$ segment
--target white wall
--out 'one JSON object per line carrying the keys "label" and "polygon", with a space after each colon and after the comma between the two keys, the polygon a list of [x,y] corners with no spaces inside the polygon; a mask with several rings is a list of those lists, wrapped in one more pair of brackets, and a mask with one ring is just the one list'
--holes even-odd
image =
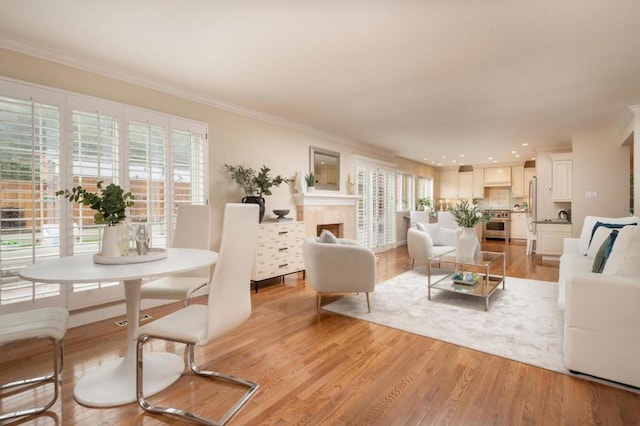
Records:
{"label": "white wall", "polygon": [[[589,133],[574,135],[572,139],[573,149],[573,197],[572,208],[573,236],[579,236],[585,216],[590,215],[613,217],[628,216],[630,211],[629,205],[630,191],[630,152],[628,146],[619,146],[612,131],[594,131]],[[585,197],[585,192],[598,192],[597,198],[589,198]]]}

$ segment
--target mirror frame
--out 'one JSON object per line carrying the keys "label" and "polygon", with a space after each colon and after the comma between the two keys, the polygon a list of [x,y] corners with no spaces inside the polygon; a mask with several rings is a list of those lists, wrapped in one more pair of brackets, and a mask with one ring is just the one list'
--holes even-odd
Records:
{"label": "mirror frame", "polygon": [[309,170],[313,172],[316,177],[319,174],[316,171],[316,156],[319,155],[327,156],[335,158],[337,163],[336,178],[336,184],[324,184],[316,183],[315,188],[321,190],[340,191],[340,153],[338,152],[328,150],[321,148],[310,146],[310,165]]}

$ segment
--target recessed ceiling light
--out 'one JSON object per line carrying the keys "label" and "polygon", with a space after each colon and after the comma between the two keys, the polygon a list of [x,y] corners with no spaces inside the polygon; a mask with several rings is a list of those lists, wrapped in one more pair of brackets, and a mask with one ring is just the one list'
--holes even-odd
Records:
{"label": "recessed ceiling light", "polygon": [[494,160],[493,163],[497,163],[497,160]]}
{"label": "recessed ceiling light", "polygon": [[446,159],[446,156],[441,156],[441,159]]}
{"label": "recessed ceiling light", "polygon": [[515,155],[516,158],[520,158],[520,155],[518,154]]}
{"label": "recessed ceiling light", "polygon": [[428,161],[428,158],[426,157],[422,159],[425,161]]}
{"label": "recessed ceiling light", "polygon": [[440,163],[438,163],[438,166],[442,166],[442,164]]}
{"label": "recessed ceiling light", "polygon": [[516,154],[517,152],[518,151],[514,150],[513,149],[512,154]]}
{"label": "recessed ceiling light", "polygon": [[453,161],[452,159],[452,163],[456,163],[456,162],[455,158]]}
{"label": "recessed ceiling light", "polygon": [[493,157],[488,157],[488,160],[493,160]]}
{"label": "recessed ceiling light", "polygon": [[522,143],[522,146],[528,146],[528,143],[524,142],[526,143]]}
{"label": "recessed ceiling light", "polygon": [[464,158],[464,154],[460,154],[460,156],[459,154],[460,158]]}

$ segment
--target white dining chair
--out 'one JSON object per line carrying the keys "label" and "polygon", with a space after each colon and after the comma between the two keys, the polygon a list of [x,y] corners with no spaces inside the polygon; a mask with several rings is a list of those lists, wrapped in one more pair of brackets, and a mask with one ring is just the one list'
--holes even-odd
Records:
{"label": "white dining chair", "polygon": [[[177,209],[175,230],[171,247],[176,248],[192,248],[209,250],[211,242],[211,210],[209,205],[179,205]],[[182,300],[186,307],[192,294],[209,283],[210,273],[210,268],[202,268],[202,269],[160,278],[143,284],[141,288],[140,299]]]}
{"label": "white dining chair", "polygon": [[[35,339],[48,339],[52,345],[53,369],[51,373],[44,376],[27,378],[0,385],[0,405],[7,389],[28,385],[32,386],[10,393],[12,394],[28,391],[33,394],[33,386],[39,386],[49,383],[53,383],[54,392],[52,397],[45,405],[0,414],[0,424],[4,424],[6,420],[45,412],[54,404],[58,397],[60,381],[59,377],[63,363],[63,339],[67,330],[69,314],[66,309],[57,307],[48,307],[20,312],[0,315],[0,347],[7,345],[26,343]],[[25,355],[24,362],[29,364],[30,358]]]}
{"label": "white dining chair", "polygon": [[[246,321],[251,314],[250,277],[257,247],[258,215],[258,204],[226,204],[218,260],[211,279],[208,300],[208,305],[193,304],[140,327],[134,337],[137,341],[137,360],[136,389],[138,405],[146,411],[177,416],[205,424],[224,425],[251,398],[258,389],[259,385],[253,382],[229,375],[212,371],[203,370],[195,364],[195,347],[205,345],[226,334]],[[215,379],[219,379],[246,387],[246,391],[220,419],[212,420],[182,409],[158,406],[150,404],[144,394],[143,383],[144,368],[143,357],[143,347],[148,338],[153,338],[186,344],[188,353],[188,365],[192,373]]]}
{"label": "white dining chair", "polygon": [[526,214],[527,230],[527,237],[526,254],[529,255],[534,253],[534,246],[537,240],[534,223],[530,214]]}

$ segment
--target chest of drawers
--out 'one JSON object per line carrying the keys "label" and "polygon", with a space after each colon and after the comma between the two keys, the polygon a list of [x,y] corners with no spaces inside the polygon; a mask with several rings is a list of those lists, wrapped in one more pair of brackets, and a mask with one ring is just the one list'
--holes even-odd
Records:
{"label": "chest of drawers", "polygon": [[282,276],[304,270],[304,265],[302,251],[304,236],[304,222],[299,221],[277,222],[264,222],[259,225],[257,241],[258,245],[254,267],[251,280],[255,282],[275,277]]}

